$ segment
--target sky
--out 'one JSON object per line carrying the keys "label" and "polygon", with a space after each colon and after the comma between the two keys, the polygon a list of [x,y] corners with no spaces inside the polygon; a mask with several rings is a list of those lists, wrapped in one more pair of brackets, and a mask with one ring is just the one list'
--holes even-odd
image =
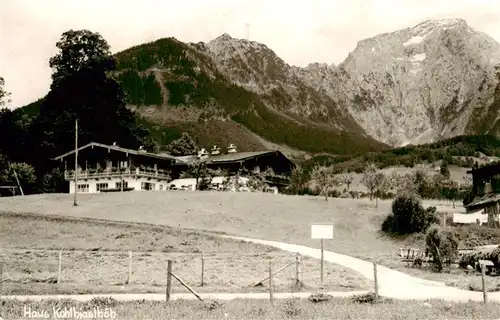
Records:
{"label": "sky", "polygon": [[63,32],[72,29],[87,29],[101,34],[109,43],[113,52],[121,51],[131,46],[165,37],[174,37],[185,42],[209,41],[226,32],[235,38],[247,38],[247,23],[249,39],[263,43],[276,52],[286,63],[305,67],[309,62],[340,63],[354,50],[358,41],[379,34],[413,26],[427,19],[464,18],[471,27],[488,34],[500,42],[500,0],[208,0],[0,0],[0,75],[5,81],[5,89],[11,93],[11,102],[8,107],[13,108],[25,105],[45,95],[50,87],[52,71],[48,65],[49,58],[57,53],[55,45]]}

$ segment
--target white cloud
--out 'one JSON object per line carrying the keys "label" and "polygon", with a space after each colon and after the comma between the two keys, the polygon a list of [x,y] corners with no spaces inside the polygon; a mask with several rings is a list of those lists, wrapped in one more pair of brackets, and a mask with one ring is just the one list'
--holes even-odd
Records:
{"label": "white cloud", "polygon": [[466,19],[471,26],[490,35],[500,42],[500,0],[321,0],[295,1],[275,0],[271,1],[257,0],[185,0],[181,1],[165,0],[146,0],[134,1],[112,0],[1,0],[0,5],[0,75],[5,78],[7,91],[12,92],[13,106],[21,106],[42,96],[49,90],[51,70],[48,66],[48,60],[55,52],[55,43],[63,32],[71,28],[76,29],[85,28],[101,33],[110,44],[114,52],[125,49],[130,46],[164,37],[173,36],[183,41],[208,41],[226,32],[235,37],[245,37],[245,23],[250,23],[250,39],[266,44],[288,63],[302,66],[314,61],[333,63],[339,63],[353,50],[359,40],[410,26],[429,18],[445,18],[458,17]]}

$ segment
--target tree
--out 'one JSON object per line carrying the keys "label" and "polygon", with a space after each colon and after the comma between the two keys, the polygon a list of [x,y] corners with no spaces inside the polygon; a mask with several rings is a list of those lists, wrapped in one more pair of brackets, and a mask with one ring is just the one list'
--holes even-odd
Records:
{"label": "tree", "polygon": [[440,190],[441,196],[445,198],[453,201],[453,207],[455,207],[455,200],[459,194],[459,186],[458,182],[451,180],[445,180],[440,182]]}
{"label": "tree", "polygon": [[193,155],[198,151],[198,147],[195,141],[191,137],[187,132],[183,132],[181,137],[171,142],[166,148],[167,151],[174,156],[178,156]]}
{"label": "tree", "polygon": [[[29,144],[29,131],[31,123],[27,116],[18,111],[14,111],[6,108],[0,109],[0,137],[4,137],[0,141],[0,152],[8,156],[11,161],[20,162],[31,160],[31,152]],[[5,137],[12,137],[9,139]]]}
{"label": "tree", "polygon": [[376,187],[375,188],[374,193],[376,197],[376,207],[378,207],[378,198],[383,197],[387,192],[390,187],[390,183],[388,178],[387,177],[382,171],[376,173],[375,178],[375,183]]}
{"label": "tree", "polygon": [[417,188],[415,184],[415,179],[413,173],[406,173],[398,174],[394,169],[393,171],[389,177],[390,188],[394,190],[395,190],[396,194],[400,194],[406,192],[416,192]]}
{"label": "tree", "polygon": [[377,169],[374,163],[369,163],[363,172],[363,177],[362,175],[361,183],[368,189],[370,200],[372,200],[374,195],[378,194],[382,190],[386,190],[390,185],[383,172]]}
{"label": "tree", "polygon": [[52,87],[58,86],[62,81],[84,69],[91,65],[98,65],[110,67],[112,69],[113,60],[111,56],[110,46],[106,41],[99,33],[95,33],[88,30],[73,30],[72,29],[63,33],[60,39],[55,45],[60,51],[49,60],[49,65],[54,71],[52,75]]}
{"label": "tree", "polygon": [[450,231],[441,229],[437,226],[432,226],[427,232],[425,240],[426,242],[426,251],[430,253],[433,257],[432,262],[436,271],[442,272],[445,262],[450,263],[455,260],[458,256],[458,241],[454,234]]}
{"label": "tree", "polygon": [[430,207],[425,209],[422,204],[421,199],[417,194],[411,193],[407,193],[402,193],[395,198],[392,203],[392,214],[388,215],[382,225],[382,230],[388,232],[393,232],[401,234],[405,234],[418,233],[427,230],[432,224],[440,222],[436,214],[436,207]]}
{"label": "tree", "polygon": [[5,82],[3,77],[0,76],[0,107],[2,107],[6,104],[10,103],[12,101],[9,99],[10,93],[6,91],[5,92],[4,85],[5,87]]}
{"label": "tree", "polygon": [[354,177],[355,177],[354,173],[346,171],[343,172],[343,173],[339,175],[339,178],[340,182],[341,182],[347,186],[347,191],[349,191],[350,184],[354,181]]}
{"label": "tree", "polygon": [[317,165],[312,170],[311,175],[311,179],[314,180],[320,189],[320,196],[322,193],[325,197],[325,201],[329,200],[328,199],[328,195],[329,189],[333,187],[336,183],[333,172],[332,167],[323,166]]}
{"label": "tree", "polygon": [[109,144],[115,142],[122,146],[135,149],[140,145],[144,137],[149,135],[149,131],[137,125],[133,112],[126,108],[125,94],[121,86],[109,73],[115,69],[115,62],[109,52],[109,46],[99,34],[84,30],[75,31],[71,30],[64,33],[57,45],[59,52],[50,59],[50,64],[54,71],[51,89],[41,105],[39,114],[33,125],[32,135],[37,136],[34,142],[38,158],[48,158],[64,152],[74,147],[74,127],[75,119],[79,119],[79,141],[81,145],[94,141]]}
{"label": "tree", "polygon": [[54,168],[53,170],[43,175],[42,182],[42,193],[60,193],[67,192],[66,182],[64,178],[64,172],[58,168]]}
{"label": "tree", "polygon": [[448,168],[448,164],[446,160],[445,162],[444,159],[440,167],[440,171],[441,175],[443,175],[446,179],[450,178],[450,172]]}
{"label": "tree", "polygon": [[33,167],[28,164],[24,163],[8,163],[4,162],[2,166],[2,170],[0,172],[0,178],[1,184],[12,186],[18,186],[18,181],[21,186],[25,192],[29,193],[34,189],[36,181],[35,171]]}
{"label": "tree", "polygon": [[292,173],[290,179],[290,183],[289,187],[292,194],[296,194],[298,193],[300,194],[304,188],[304,185],[308,182],[309,178],[301,166],[298,166],[292,170]]}
{"label": "tree", "polygon": [[209,172],[205,162],[201,160],[197,160],[188,164],[188,169],[187,167],[186,175],[188,175],[191,177],[196,179],[196,190],[199,190],[199,183],[200,179],[203,179],[209,176]]}

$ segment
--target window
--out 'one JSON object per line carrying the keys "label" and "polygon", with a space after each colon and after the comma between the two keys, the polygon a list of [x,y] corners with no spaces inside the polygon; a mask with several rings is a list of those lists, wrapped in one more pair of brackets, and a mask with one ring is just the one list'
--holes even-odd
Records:
{"label": "window", "polygon": [[99,192],[102,190],[104,190],[108,189],[108,183],[97,183],[96,187],[96,191]]}
{"label": "window", "polygon": [[162,191],[163,189],[163,184],[160,184],[159,186],[159,190]]}
{"label": "window", "polygon": [[[116,182],[115,186],[117,190],[118,189],[121,189],[121,182]],[[128,181],[123,181],[123,188],[128,188]]]}
{"label": "window", "polygon": [[120,161],[119,165],[121,169],[122,168],[127,168],[128,166],[128,162],[126,161]]}
{"label": "window", "polygon": [[142,182],[141,185],[141,190],[144,190],[151,191],[155,189],[155,184],[153,183],[146,182]]}
{"label": "window", "polygon": [[78,192],[89,192],[89,184],[78,184]]}

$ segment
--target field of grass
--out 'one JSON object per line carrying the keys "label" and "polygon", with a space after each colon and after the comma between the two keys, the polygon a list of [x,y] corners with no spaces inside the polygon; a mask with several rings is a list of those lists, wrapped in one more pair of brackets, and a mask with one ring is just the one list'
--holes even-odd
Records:
{"label": "field of grass", "polygon": [[[80,195],[80,206],[73,207],[72,195],[67,194],[4,198],[0,200],[0,211],[27,212],[135,222],[150,223],[175,227],[222,232],[235,235],[300,244],[319,248],[319,241],[310,239],[310,223],[319,222],[330,222],[334,224],[334,239],[325,241],[325,249],[349,255],[366,260],[373,260],[383,265],[423,278],[441,281],[467,290],[480,279],[480,274],[468,275],[458,270],[448,273],[433,273],[427,268],[409,268],[398,256],[400,247],[424,248],[423,236],[413,236],[398,238],[392,238],[380,232],[381,223],[390,211],[391,200],[381,200],[375,208],[375,202],[367,199],[341,199],[331,198],[326,202],[323,197],[278,195],[257,193],[192,192],[180,191],[167,192],[135,192],[120,194],[94,194]],[[465,211],[458,205],[453,209],[451,201],[424,201],[424,206],[434,205],[441,212]],[[488,285],[494,285],[499,281],[492,277],[487,277]]]}
{"label": "field of grass", "polygon": [[75,307],[79,311],[92,310],[98,306],[101,311],[108,307],[115,313],[117,319],[174,319],[179,320],[202,319],[224,319],[253,320],[274,319],[363,319],[382,320],[444,319],[496,319],[500,313],[500,304],[494,303],[484,304],[477,302],[472,302],[459,304],[433,300],[425,302],[419,301],[388,301],[376,304],[366,303],[360,303],[353,298],[335,299],[326,302],[314,303],[305,299],[288,299],[275,301],[273,306],[266,300],[233,300],[225,302],[212,301],[202,302],[195,301],[149,302],[145,301],[127,302],[118,302],[111,299],[98,299],[88,302],[78,302],[67,300],[36,302],[7,301],[3,303],[0,315],[6,319],[21,319],[25,308],[29,308],[51,314],[54,307],[63,309]]}
{"label": "field of grass", "polygon": [[[277,268],[295,260],[294,254],[277,250],[269,247],[211,236],[198,231],[159,226],[118,222],[105,222],[87,219],[41,216],[30,214],[0,213],[0,260],[4,261],[3,294],[106,293],[119,293],[132,292],[156,293],[165,291],[167,260],[174,260],[173,272],[200,292],[254,292],[265,291],[267,286],[253,288],[249,285],[264,278],[267,274],[269,260]],[[295,266],[290,267],[274,277],[277,291],[314,290],[320,286],[319,263],[314,258],[302,257],[302,276],[303,288],[295,288]],[[371,281],[348,269],[334,264],[325,264],[325,289],[335,291],[362,290],[371,287]],[[56,285],[59,250],[62,250],[62,282]],[[128,251],[132,251],[132,281],[127,285],[129,262]],[[204,257],[204,286],[201,286],[201,253]],[[184,288],[174,281],[173,292],[186,292]]]}

